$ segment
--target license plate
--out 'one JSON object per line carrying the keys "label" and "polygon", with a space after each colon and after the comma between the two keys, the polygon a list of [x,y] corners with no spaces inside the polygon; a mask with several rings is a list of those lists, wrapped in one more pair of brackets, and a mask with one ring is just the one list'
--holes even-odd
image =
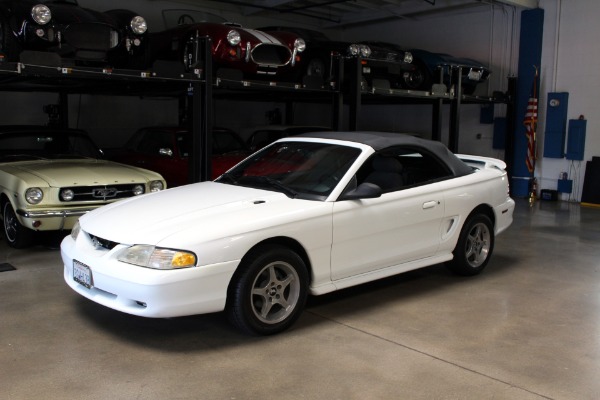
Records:
{"label": "license plate", "polygon": [[90,289],[93,285],[92,273],[90,267],[78,261],[74,260],[73,263],[73,279],[77,282]]}
{"label": "license plate", "polygon": [[471,80],[477,81],[481,80],[482,76],[482,71],[480,70],[475,70],[471,69],[468,74],[468,78]]}

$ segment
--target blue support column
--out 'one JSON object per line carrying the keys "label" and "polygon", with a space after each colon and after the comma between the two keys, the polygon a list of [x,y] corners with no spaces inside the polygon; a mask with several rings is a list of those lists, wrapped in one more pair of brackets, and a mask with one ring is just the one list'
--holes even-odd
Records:
{"label": "blue support column", "polygon": [[[529,193],[529,185],[533,175],[528,170],[526,165],[527,147],[526,131],[523,122],[525,116],[528,100],[530,96],[536,74],[535,68],[541,69],[541,60],[543,33],[544,9],[524,10],[521,15],[520,41],[516,107],[516,116],[514,136],[514,151],[511,186],[513,197],[526,197]],[[539,80],[537,84],[539,99]]]}

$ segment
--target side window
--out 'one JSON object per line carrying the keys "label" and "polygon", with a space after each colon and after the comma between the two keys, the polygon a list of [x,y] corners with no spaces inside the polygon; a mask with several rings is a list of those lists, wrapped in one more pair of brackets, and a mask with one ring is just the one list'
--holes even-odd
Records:
{"label": "side window", "polygon": [[366,182],[372,183],[380,187],[384,193],[421,185],[449,178],[451,174],[447,167],[436,158],[424,150],[420,149],[406,148],[392,148],[373,155],[359,170],[356,177],[358,184]]}

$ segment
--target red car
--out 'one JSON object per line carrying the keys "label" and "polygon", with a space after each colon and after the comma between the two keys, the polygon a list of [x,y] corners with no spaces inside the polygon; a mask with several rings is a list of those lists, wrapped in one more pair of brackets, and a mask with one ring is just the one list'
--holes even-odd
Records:
{"label": "red car", "polygon": [[[107,158],[115,161],[148,169],[160,173],[167,182],[167,187],[181,186],[190,183],[189,176],[189,157],[191,150],[191,134],[187,129],[179,127],[146,127],[138,130],[129,140],[124,148],[105,151]],[[212,171],[211,180],[216,178],[250,154],[244,141],[233,131],[223,128],[213,128],[211,165]]]}
{"label": "red car", "polygon": [[209,36],[212,41],[211,51],[216,76],[224,76],[234,78],[251,78],[277,75],[279,67],[295,65],[298,54],[305,49],[305,41],[296,34],[288,32],[267,33],[255,30],[243,28],[239,25],[228,22],[224,18],[208,13],[189,10],[182,10],[176,19],[177,26],[171,28],[164,31],[150,34],[150,61],[163,60],[171,60],[183,62],[185,70],[189,71],[200,65],[201,56],[195,43],[195,38]]}

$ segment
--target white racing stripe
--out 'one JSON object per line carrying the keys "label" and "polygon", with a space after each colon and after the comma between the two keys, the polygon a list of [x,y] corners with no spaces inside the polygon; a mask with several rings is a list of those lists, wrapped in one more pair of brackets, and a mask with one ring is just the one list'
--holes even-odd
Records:
{"label": "white racing stripe", "polygon": [[281,41],[271,35],[261,31],[250,29],[245,29],[247,32],[253,35],[259,40],[263,43],[283,44]]}

